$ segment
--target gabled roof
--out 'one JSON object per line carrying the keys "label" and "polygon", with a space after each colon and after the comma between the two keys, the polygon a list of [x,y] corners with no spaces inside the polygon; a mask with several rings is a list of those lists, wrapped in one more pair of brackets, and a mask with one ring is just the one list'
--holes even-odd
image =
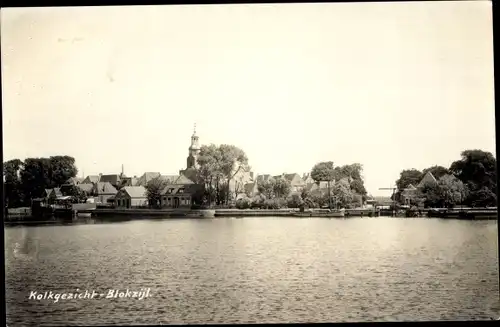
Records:
{"label": "gabled roof", "polygon": [[417,187],[423,187],[424,185],[428,183],[433,184],[437,183],[437,181],[436,179],[431,172],[427,172],[424,176],[420,182]]}
{"label": "gabled roof", "polygon": [[409,191],[413,191],[418,189],[417,188],[411,184],[409,184],[405,190]]}
{"label": "gabled roof", "polygon": [[120,175],[118,174],[109,174],[107,175],[101,175],[99,182],[108,182],[112,184],[112,185],[116,185],[120,183],[121,179]]}
{"label": "gabled roof", "polygon": [[62,193],[60,189],[61,188],[54,188],[53,191],[56,197],[60,197],[64,195]]}
{"label": "gabled roof", "polygon": [[77,185],[75,185],[83,191],[87,193],[87,194],[91,193],[92,190],[94,186],[94,184],[88,183],[82,183]]}
{"label": "gabled roof", "polygon": [[304,185],[305,183],[305,182],[300,175],[296,173],[291,173],[293,174],[284,174],[283,178],[284,177],[287,180],[293,185]]}
{"label": "gabled roof", "polygon": [[177,180],[181,176],[177,175],[161,175],[159,178],[169,184],[175,184]]}
{"label": "gabled roof", "polygon": [[117,192],[116,188],[108,182],[97,182],[94,187],[94,192],[95,190],[96,194],[116,194]]}
{"label": "gabled roof", "polygon": [[182,174],[177,178],[174,183],[171,184],[178,184],[183,185],[190,184],[194,184],[194,182],[183,174]]}
{"label": "gabled roof", "polygon": [[138,179],[137,184],[139,186],[146,186],[148,182],[160,176],[161,176],[160,172],[146,172]]}
{"label": "gabled roof", "polygon": [[[196,192],[200,187],[199,185],[193,184],[169,184],[162,190],[161,194],[164,195],[186,194],[192,194]],[[183,191],[180,194],[179,191]]]}
{"label": "gabled roof", "polygon": [[45,189],[45,196],[47,197],[51,195],[49,194],[51,194],[53,189]]}
{"label": "gabled roof", "polygon": [[132,198],[145,198],[147,197],[147,193],[146,189],[142,186],[125,186],[119,191],[127,194]]}
{"label": "gabled roof", "polygon": [[100,176],[98,175],[90,175],[86,177],[82,182],[83,183],[95,183],[99,182],[100,178]]}

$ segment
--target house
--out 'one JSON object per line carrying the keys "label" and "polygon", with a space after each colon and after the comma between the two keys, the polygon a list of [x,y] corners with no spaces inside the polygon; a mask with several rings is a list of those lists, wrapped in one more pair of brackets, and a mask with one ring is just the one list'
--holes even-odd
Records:
{"label": "house", "polygon": [[292,174],[284,174],[280,177],[283,178],[289,182],[291,186],[291,193],[298,193],[302,191],[305,188],[306,184],[302,177],[301,178],[299,174],[294,173]]}
{"label": "house", "polygon": [[90,175],[86,177],[81,183],[89,184],[94,184],[99,182],[101,176],[99,175]]}
{"label": "house", "polygon": [[117,192],[114,199],[115,207],[120,208],[130,208],[144,206],[148,205],[147,197],[147,193],[146,189],[142,186],[125,186]]}
{"label": "house", "polygon": [[137,186],[138,179],[137,176],[133,176],[135,177],[121,177],[121,187],[128,186]]}
{"label": "house", "polygon": [[255,182],[251,182],[253,183],[247,183],[243,185],[241,192],[239,192],[236,196],[235,200],[244,199],[250,199],[259,194],[258,188],[258,184]]}
{"label": "house", "polygon": [[98,203],[105,204],[109,203],[110,200],[114,199],[114,198],[117,193],[117,191],[115,187],[108,182],[99,182],[95,184],[92,190],[93,195],[98,199],[96,199]]}
{"label": "house", "polygon": [[201,189],[202,185],[192,184],[168,184],[161,193],[161,200],[160,204],[162,208],[190,208],[193,203],[193,195]]}
{"label": "house", "polygon": [[107,175],[101,175],[99,181],[100,182],[108,182],[115,187],[115,188],[120,186],[121,184],[121,176],[118,174],[109,174]]}
{"label": "house", "polygon": [[437,180],[436,179],[431,172],[427,172],[421,180],[419,184],[418,183],[417,188],[422,188],[424,185],[429,184],[433,185],[437,184]]}
{"label": "house", "polygon": [[416,198],[418,189],[414,186],[411,184],[409,184],[408,187],[407,187],[401,191],[400,196],[400,202],[405,203],[403,204],[410,205]]}
{"label": "house", "polygon": [[138,186],[143,186],[145,187],[149,181],[150,181],[161,176],[160,172],[145,172],[138,180],[136,184]]}
{"label": "house", "polygon": [[305,184],[307,185],[313,183],[317,182],[313,179],[312,178],[310,173],[306,173],[305,175],[304,173],[302,178]]}
{"label": "house", "polygon": [[85,192],[87,196],[91,195],[93,191],[94,187],[94,184],[90,183],[83,183],[76,185],[78,188]]}

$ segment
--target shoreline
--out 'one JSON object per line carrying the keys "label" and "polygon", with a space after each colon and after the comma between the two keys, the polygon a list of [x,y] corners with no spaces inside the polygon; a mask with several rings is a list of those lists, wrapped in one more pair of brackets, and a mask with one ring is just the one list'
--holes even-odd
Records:
{"label": "shoreline", "polygon": [[[310,212],[305,212],[306,215],[299,216],[298,214],[305,214],[296,209],[192,209],[119,209],[99,208],[91,211],[86,211],[82,214],[87,214],[91,213],[91,217],[73,217],[69,214],[67,217],[45,218],[41,217],[37,219],[32,216],[25,216],[10,220],[4,220],[4,226],[27,225],[47,225],[65,223],[83,222],[96,219],[103,221],[113,221],[122,217],[127,217],[131,220],[173,218],[196,219],[219,218],[283,217],[303,219],[306,218],[364,218],[391,217],[387,215],[380,215],[380,212],[372,209],[345,209],[345,216],[333,217],[334,216],[326,217],[324,210],[318,210]],[[439,215],[429,215],[429,210],[426,210],[421,217],[413,217],[397,216],[391,218],[431,218],[461,220],[498,220],[497,211],[492,211],[486,212],[479,210],[470,210],[463,214],[453,211]],[[479,212],[479,216],[474,214]]]}

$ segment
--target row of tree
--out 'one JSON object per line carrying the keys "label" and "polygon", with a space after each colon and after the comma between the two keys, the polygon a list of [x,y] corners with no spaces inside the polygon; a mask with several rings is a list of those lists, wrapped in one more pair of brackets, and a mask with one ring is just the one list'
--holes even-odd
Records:
{"label": "row of tree", "polygon": [[327,183],[327,188],[319,187],[312,191],[305,189],[299,194],[291,194],[291,187],[290,182],[283,178],[272,178],[266,181],[258,181],[258,190],[259,194],[251,199],[242,199],[237,202],[237,208],[261,208],[276,209],[285,207],[292,208],[298,208],[302,207],[315,208],[327,206],[331,207],[347,207],[361,205],[367,194],[362,177],[362,165],[357,163],[348,165],[334,167],[334,163],[330,161],[317,163],[311,170],[311,178],[319,185],[325,182]]}
{"label": "row of tree", "polygon": [[[75,158],[68,156],[52,156],[48,158],[28,158],[23,161],[15,159],[4,162],[3,168],[5,200],[7,207],[14,207],[29,206],[32,198],[41,197],[45,195],[45,190],[63,185],[69,179],[76,176],[78,171],[75,165]],[[79,193],[75,188],[71,188],[67,191]]]}
{"label": "row of tree", "polygon": [[401,203],[404,199],[405,191],[410,185],[417,186],[425,175],[429,172],[437,179],[437,183],[424,183],[414,194],[410,199],[412,204],[419,205],[423,205],[427,207],[447,207],[460,204],[475,207],[497,206],[497,179],[496,160],[492,153],[479,150],[466,150],[461,153],[461,159],[453,162],[449,168],[438,166],[433,166],[421,171],[414,169],[403,170],[400,174],[400,178],[396,181],[397,191],[394,196],[396,201]]}

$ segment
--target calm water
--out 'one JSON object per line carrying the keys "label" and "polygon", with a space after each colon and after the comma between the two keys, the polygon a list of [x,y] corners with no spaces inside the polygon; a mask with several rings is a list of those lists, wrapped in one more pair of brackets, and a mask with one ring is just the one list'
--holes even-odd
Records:
{"label": "calm water", "polygon": [[[429,219],[361,218],[342,219],[252,218],[236,219],[223,218],[219,219],[197,219],[144,220],[116,223],[65,226],[13,227],[6,228],[6,283],[7,319],[10,326],[37,325],[114,324],[299,322],[465,320],[477,320],[500,316],[498,265],[497,221],[468,221]],[[150,297],[140,300],[134,298],[63,300],[58,302],[29,300],[29,291],[73,292],[77,289],[103,293],[110,289],[138,289],[151,287]]]}

